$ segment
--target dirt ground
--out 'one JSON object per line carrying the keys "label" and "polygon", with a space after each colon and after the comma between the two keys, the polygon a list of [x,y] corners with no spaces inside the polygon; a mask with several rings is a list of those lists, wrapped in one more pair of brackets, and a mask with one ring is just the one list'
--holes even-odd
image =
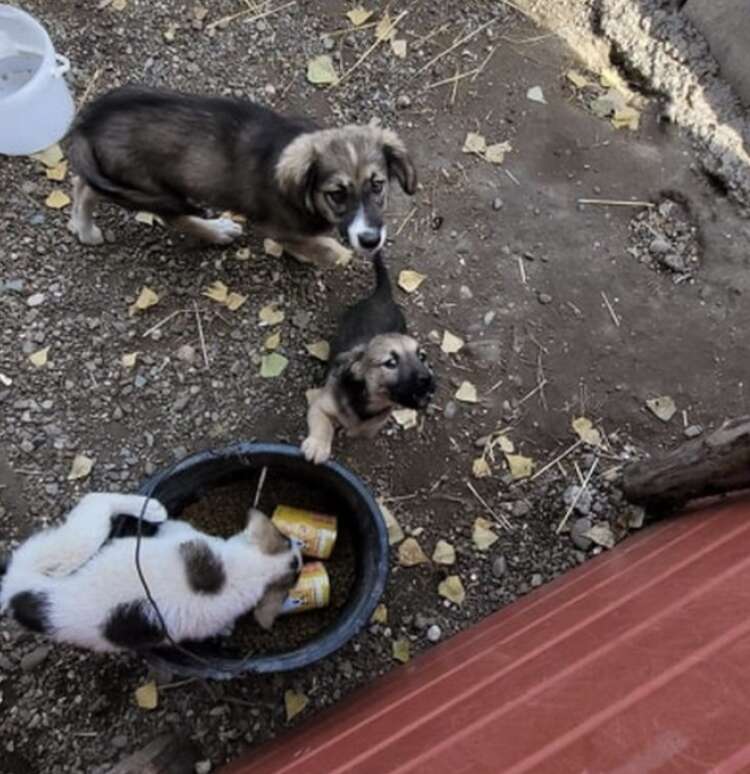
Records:
{"label": "dirt ground", "polygon": [[[554,534],[578,477],[599,463],[572,519],[613,526],[623,509],[613,477],[622,461],[678,443],[685,435],[749,411],[743,333],[750,323],[747,241],[750,231],[730,200],[701,174],[689,144],[663,116],[658,98],[645,99],[638,130],[619,129],[591,113],[563,74],[576,65],[560,42],[497,2],[391,4],[392,17],[409,10],[398,26],[408,50],[402,61],[383,44],[339,87],[323,90],[305,81],[306,61],[328,51],[345,72],[374,41],[372,28],[328,38],[323,33],[347,27],[346,2],[301,2],[255,22],[243,16],[209,32],[210,23],[247,7],[238,1],[216,0],[199,22],[190,3],[135,0],[98,9],[95,2],[34,0],[23,5],[46,25],[59,51],[71,57],[76,98],[134,80],[198,92],[248,95],[285,111],[306,113],[327,124],[377,119],[401,132],[416,160],[422,186],[413,200],[398,194],[391,203],[388,260],[394,276],[407,267],[427,275],[417,293],[397,292],[413,331],[422,338],[441,382],[433,407],[415,429],[391,426],[372,444],[337,440],[336,457],[363,477],[430,556],[439,538],[456,546],[456,566],[399,567],[396,548],[387,592],[388,624],[374,624],[334,657],[303,672],[214,683],[166,679],[156,711],[138,709],[132,696],[149,672],[138,658],[93,656],[46,643],[0,620],[0,769],[11,772],[102,772],[164,730],[192,738],[204,771],[285,730],[284,691],[294,689],[310,699],[298,722],[393,667],[392,642],[407,637],[414,653],[430,646],[428,629],[442,640],[602,550],[585,537]],[[9,549],[34,528],[57,520],[86,490],[133,490],[148,474],[187,453],[241,439],[302,441],[306,390],[320,379],[324,367],[306,354],[304,343],[330,336],[339,310],[370,287],[370,271],[363,261],[326,273],[266,255],[252,231],[228,249],[204,248],[107,205],[99,217],[113,241],[100,249],[81,246],[65,231],[66,213],[44,206],[48,193],[71,182],[50,183],[34,160],[4,158],[0,163],[0,407],[0,548]],[[482,439],[501,429],[540,469],[576,441],[570,421],[584,415],[604,436],[601,450],[582,447],[532,482],[512,482],[498,451],[487,478],[471,477]],[[260,379],[259,362],[268,328],[258,328],[258,310],[274,300],[285,310],[280,349],[290,364],[278,379]],[[683,272],[662,267],[648,233],[688,242],[700,259]],[[471,541],[476,517],[491,517],[466,482],[513,528],[494,527],[500,539],[483,553]],[[461,151],[468,131],[513,146],[501,166]],[[216,279],[249,297],[236,313],[222,308],[201,294]],[[436,587],[447,574],[459,574],[467,592],[462,606],[441,599]],[[649,201],[663,206],[644,217],[643,208],[578,204],[580,198]],[[127,310],[145,284],[160,294],[159,304],[132,318]],[[657,419],[644,403],[658,396],[671,396],[678,410],[668,423]],[[77,482],[66,479],[76,453],[95,460],[90,476]],[[438,343],[446,329],[467,342],[458,354],[443,354]],[[477,404],[458,402],[453,394],[465,379],[477,386]],[[479,76],[432,88],[428,86],[477,67],[495,50]],[[210,365],[204,368],[193,303],[199,307]],[[431,59],[482,25],[485,29],[420,72]],[[27,357],[48,346],[48,364],[37,369]],[[122,355],[139,352],[134,368],[123,368]],[[539,86],[546,103],[529,100],[527,91]],[[154,335],[143,334],[173,313]],[[171,44],[163,37],[176,24]]]}

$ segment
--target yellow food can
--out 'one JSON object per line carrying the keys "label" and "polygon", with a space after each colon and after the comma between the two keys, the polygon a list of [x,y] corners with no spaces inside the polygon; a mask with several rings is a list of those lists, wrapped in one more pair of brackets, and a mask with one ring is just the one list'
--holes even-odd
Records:
{"label": "yellow food can", "polygon": [[319,559],[327,559],[331,556],[337,536],[337,521],[335,517],[278,504],[275,509],[272,518],[274,524],[286,537],[298,539],[302,545],[301,550],[304,555]]}
{"label": "yellow food can", "polygon": [[282,614],[303,612],[326,607],[330,600],[330,581],[326,568],[322,562],[311,562],[303,565],[296,585],[290,590],[282,608]]}

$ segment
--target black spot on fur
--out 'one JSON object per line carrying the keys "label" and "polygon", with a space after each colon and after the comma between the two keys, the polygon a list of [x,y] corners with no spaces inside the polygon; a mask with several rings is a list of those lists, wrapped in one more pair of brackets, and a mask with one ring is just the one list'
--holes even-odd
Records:
{"label": "black spot on fur", "polygon": [[[136,537],[138,534],[138,517],[124,514],[119,514],[111,517],[111,526],[108,540],[117,538]],[[141,533],[141,538],[152,537],[158,534],[160,524],[148,521],[144,519],[141,524]]]}
{"label": "black spot on fur", "polygon": [[224,585],[226,577],[222,562],[214,553],[206,542],[201,540],[194,540],[180,544],[179,550],[184,562],[189,586],[195,593],[218,594]]}
{"label": "black spot on fur", "polygon": [[145,611],[146,602],[142,600],[120,604],[113,610],[103,627],[103,636],[115,645],[135,650],[155,646],[163,641],[163,634],[160,625],[149,617]]}
{"label": "black spot on fur", "polygon": [[49,603],[47,595],[41,592],[24,591],[17,594],[12,597],[9,605],[12,616],[23,626],[35,632],[43,634],[51,631],[48,616]]}

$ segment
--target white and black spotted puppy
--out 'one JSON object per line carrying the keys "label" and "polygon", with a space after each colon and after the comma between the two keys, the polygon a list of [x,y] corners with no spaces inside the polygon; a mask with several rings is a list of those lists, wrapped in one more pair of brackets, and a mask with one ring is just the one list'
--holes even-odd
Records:
{"label": "white and black spotted puppy", "polygon": [[[48,529],[29,538],[12,554],[0,587],[0,611],[9,615],[25,627],[61,642],[97,651],[150,648],[165,643],[164,633],[152,606],[147,599],[134,560],[138,516],[144,508],[144,496],[98,493],[85,496],[59,527]],[[302,563],[298,544],[283,536],[263,513],[250,509],[246,529],[227,540],[203,534],[182,520],[167,520],[167,512],[157,500],[149,500],[143,514],[140,562],[144,575],[173,641],[201,640],[225,633],[239,616],[253,609],[257,622],[269,629],[280,611],[289,589],[296,583]]]}

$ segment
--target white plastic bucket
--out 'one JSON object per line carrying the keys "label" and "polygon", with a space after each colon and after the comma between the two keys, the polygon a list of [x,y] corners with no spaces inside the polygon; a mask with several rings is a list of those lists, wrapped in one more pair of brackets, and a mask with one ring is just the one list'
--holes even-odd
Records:
{"label": "white plastic bucket", "polygon": [[13,155],[25,155],[43,150],[61,139],[69,128],[75,112],[74,104],[63,76],[70,69],[67,58],[55,53],[52,43],[45,29],[29,14],[17,8],[0,3],[0,154]]}

